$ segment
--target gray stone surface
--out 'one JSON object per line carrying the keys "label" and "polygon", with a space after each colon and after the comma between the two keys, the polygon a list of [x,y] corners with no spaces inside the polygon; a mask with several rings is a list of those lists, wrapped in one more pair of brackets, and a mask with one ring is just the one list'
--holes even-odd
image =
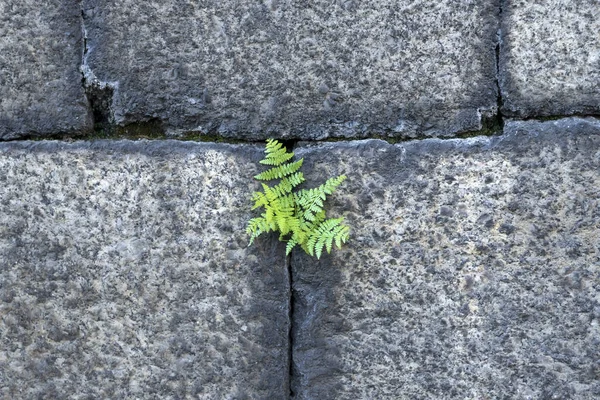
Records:
{"label": "gray stone surface", "polygon": [[503,113],[518,117],[584,114],[600,114],[600,5],[597,0],[583,0],[575,2],[566,0],[548,0],[540,1],[510,0],[503,3],[502,46],[500,64],[503,101]]}
{"label": "gray stone surface", "polygon": [[502,137],[442,141],[435,139],[396,145],[375,141],[301,146],[296,154],[304,157],[308,180],[316,183],[332,175],[345,172],[349,178],[332,200],[330,214],[346,216],[353,236],[345,248],[317,261],[295,251],[292,259],[294,308],[292,388],[297,399],[600,399],[600,121],[591,119],[568,119],[554,122],[509,122]]}
{"label": "gray stone surface", "polygon": [[81,63],[83,46],[81,24],[81,6],[75,1],[51,0],[42,2],[34,0],[0,0],[0,139],[10,139],[23,136],[59,133],[67,133],[89,129],[92,122],[82,84],[82,78],[79,68]]}
{"label": "gray stone surface", "polygon": [[170,133],[189,130],[238,138],[279,137],[323,138],[328,136],[363,137],[368,135],[413,136],[447,136],[457,132],[481,129],[481,116],[494,114],[496,108],[495,47],[498,24],[499,1],[409,1],[381,0],[376,2],[354,1],[287,1],[275,0],[253,1],[133,1],[83,0],[84,18],[88,47],[84,68],[88,85],[113,90],[111,111],[117,124],[156,119],[163,121]]}
{"label": "gray stone surface", "polygon": [[261,246],[248,248],[244,227],[250,215],[249,194],[256,189],[251,177],[263,152],[258,146],[220,145],[171,142],[98,142],[69,144],[54,142],[16,142],[0,144],[0,355],[0,399],[112,398],[143,399],[286,399],[288,394],[289,281],[283,247],[276,241],[260,240]]}

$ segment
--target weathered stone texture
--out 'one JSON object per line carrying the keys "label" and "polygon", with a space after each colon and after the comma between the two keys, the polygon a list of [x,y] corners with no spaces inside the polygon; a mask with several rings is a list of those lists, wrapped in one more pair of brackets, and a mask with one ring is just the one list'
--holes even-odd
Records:
{"label": "weathered stone texture", "polygon": [[375,141],[301,146],[296,155],[304,156],[308,182],[317,182],[335,174],[346,173],[349,178],[332,199],[331,215],[345,215],[352,230],[352,239],[345,247],[317,261],[296,251],[292,257],[294,309],[292,388],[297,399],[481,399],[485,398],[562,399],[590,399],[600,397],[600,122],[592,119],[569,119],[552,122],[509,122],[502,137],[442,141],[435,139],[396,145]]}
{"label": "weathered stone texture", "polygon": [[500,64],[500,81],[504,104],[503,113],[519,117],[584,114],[600,114],[600,5],[597,0],[583,0],[575,2],[567,0],[548,0],[540,1],[510,0],[505,2],[502,17],[502,42]]}
{"label": "weathered stone texture", "polygon": [[91,118],[81,82],[82,78],[79,68],[81,61],[83,46],[80,18],[81,12],[80,5],[75,1],[53,0],[43,2],[32,0],[0,0],[0,139],[9,139],[27,135],[37,135],[79,131],[83,131],[91,127]]}
{"label": "weathered stone texture", "polygon": [[155,119],[163,120],[170,132],[189,130],[240,138],[279,137],[323,138],[329,136],[362,137],[369,135],[412,136],[447,136],[457,132],[481,129],[481,116],[494,114],[496,108],[495,59],[498,1],[422,1],[402,2],[387,0],[373,2],[320,0],[295,2],[275,0],[255,1],[127,1],[84,0],[84,21],[88,39],[88,51],[84,67],[89,85],[106,85],[113,88],[112,115],[118,124]]}
{"label": "weathered stone texture", "polygon": [[248,194],[255,188],[251,177],[262,154],[258,147],[167,142],[97,142],[88,143],[17,142],[0,145],[0,395],[8,399],[110,398],[163,399],[203,398],[228,399],[287,399],[289,283],[283,248],[274,241],[261,241],[262,246],[248,249],[244,226],[250,216]]}

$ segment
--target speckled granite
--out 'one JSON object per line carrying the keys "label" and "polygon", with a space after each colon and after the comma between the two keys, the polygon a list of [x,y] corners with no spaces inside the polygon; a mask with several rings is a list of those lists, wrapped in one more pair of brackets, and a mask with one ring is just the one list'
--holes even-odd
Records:
{"label": "speckled granite", "polygon": [[503,113],[517,117],[545,116],[549,115],[600,114],[600,5],[598,0],[580,0],[575,2],[567,0],[546,0],[540,1],[508,0],[503,2],[502,25],[502,43],[500,62],[500,80],[503,98]]}
{"label": "speckled granite", "polygon": [[84,18],[88,49],[83,67],[88,85],[113,88],[112,111],[115,122],[122,124],[153,119],[163,120],[169,133],[188,130],[246,139],[277,137],[323,138],[328,136],[363,137],[368,135],[413,136],[448,136],[457,132],[481,129],[481,117],[494,114],[497,106],[495,54],[499,1],[423,1],[399,2],[394,0],[364,1],[230,1],[136,1],[83,0]]}
{"label": "speckled granite", "polygon": [[51,0],[42,1],[30,0],[0,0],[0,139],[9,139],[29,135],[35,135],[81,131],[91,128],[91,118],[81,82],[82,78],[79,68],[83,49],[80,6],[77,1]]}
{"label": "speckled granite", "polygon": [[394,145],[376,141],[301,146],[297,154],[304,157],[308,180],[316,182],[342,172],[349,176],[332,200],[331,215],[345,215],[352,229],[352,238],[345,248],[318,262],[295,251],[292,260],[294,289],[293,370],[292,388],[297,399],[600,399],[600,122],[592,119],[569,119],[552,122],[508,122],[504,137],[441,141],[437,139]]}
{"label": "speckled granite", "polygon": [[289,283],[283,247],[273,240],[260,241],[261,246],[248,248],[244,227],[250,216],[249,195],[256,187],[251,178],[262,155],[260,146],[222,145],[169,142],[99,142],[90,143],[22,142],[0,144],[0,378],[0,398],[7,399],[199,399],[287,399],[288,392]]}

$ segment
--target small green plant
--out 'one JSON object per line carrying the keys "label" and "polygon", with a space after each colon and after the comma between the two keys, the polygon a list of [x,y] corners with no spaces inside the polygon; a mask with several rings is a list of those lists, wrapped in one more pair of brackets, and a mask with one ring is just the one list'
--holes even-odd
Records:
{"label": "small green plant", "polygon": [[323,184],[316,188],[295,190],[298,185],[305,181],[303,173],[299,171],[304,160],[290,161],[294,156],[294,152],[290,152],[277,140],[268,139],[266,144],[265,157],[260,163],[272,167],[253,178],[262,181],[280,180],[273,187],[261,182],[264,191],[253,193],[252,200],[254,204],[252,209],[265,208],[260,217],[250,219],[246,230],[250,237],[250,246],[259,235],[273,231],[280,233],[279,240],[287,242],[286,249],[286,255],[290,253],[295,246],[299,245],[307,254],[320,258],[324,247],[330,254],[334,242],[339,249],[349,238],[349,227],[343,224],[343,218],[326,218],[326,214],[323,208],[327,195],[331,195],[346,178],[345,174],[329,179]]}

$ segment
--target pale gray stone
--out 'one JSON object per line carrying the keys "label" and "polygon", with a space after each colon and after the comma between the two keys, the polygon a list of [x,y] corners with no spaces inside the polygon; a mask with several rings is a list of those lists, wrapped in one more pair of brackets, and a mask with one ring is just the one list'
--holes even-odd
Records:
{"label": "pale gray stone", "polygon": [[566,0],[547,0],[541,1],[512,0],[503,2],[502,25],[502,43],[500,55],[500,80],[503,98],[503,112],[508,115],[518,117],[553,116],[565,116],[577,114],[600,114],[600,5],[597,0],[583,0],[575,2]]}
{"label": "pale gray stone", "polygon": [[600,121],[592,119],[568,119],[551,122],[508,122],[504,136],[443,141],[436,139],[393,145],[377,140],[300,146],[296,154],[303,157],[308,182],[318,183],[340,172],[349,178],[331,198],[330,216],[344,215],[352,230],[349,244],[318,261],[295,250],[291,261],[293,277],[293,390],[296,399],[591,399],[600,397]]}
{"label": "pale gray stone", "polygon": [[366,1],[308,1],[294,2],[278,0],[250,1],[136,1],[84,0],[84,20],[88,47],[83,67],[88,86],[112,92],[110,113],[117,124],[151,120],[161,120],[169,133],[189,131],[248,139],[271,137],[297,137],[308,139],[330,137],[363,137],[377,135],[409,137],[422,136],[448,136],[460,132],[482,129],[482,120],[496,114],[497,98],[495,51],[498,25],[499,1],[423,1],[399,2],[394,0]]}
{"label": "pale gray stone", "polygon": [[26,0],[0,0],[0,139],[10,139],[25,136],[34,136],[50,134],[80,132],[91,128],[92,121],[82,83],[82,76],[79,70],[82,58],[83,44],[80,5],[75,1],[53,0],[46,1]]}
{"label": "pale gray stone", "polygon": [[289,281],[283,247],[276,240],[263,240],[249,249],[244,227],[251,215],[249,197],[256,184],[251,180],[263,150],[257,146],[159,142],[113,142],[101,141],[69,144],[56,142],[15,142],[0,144],[0,375],[0,398],[161,399],[205,398],[224,399],[286,399],[288,394]]}

